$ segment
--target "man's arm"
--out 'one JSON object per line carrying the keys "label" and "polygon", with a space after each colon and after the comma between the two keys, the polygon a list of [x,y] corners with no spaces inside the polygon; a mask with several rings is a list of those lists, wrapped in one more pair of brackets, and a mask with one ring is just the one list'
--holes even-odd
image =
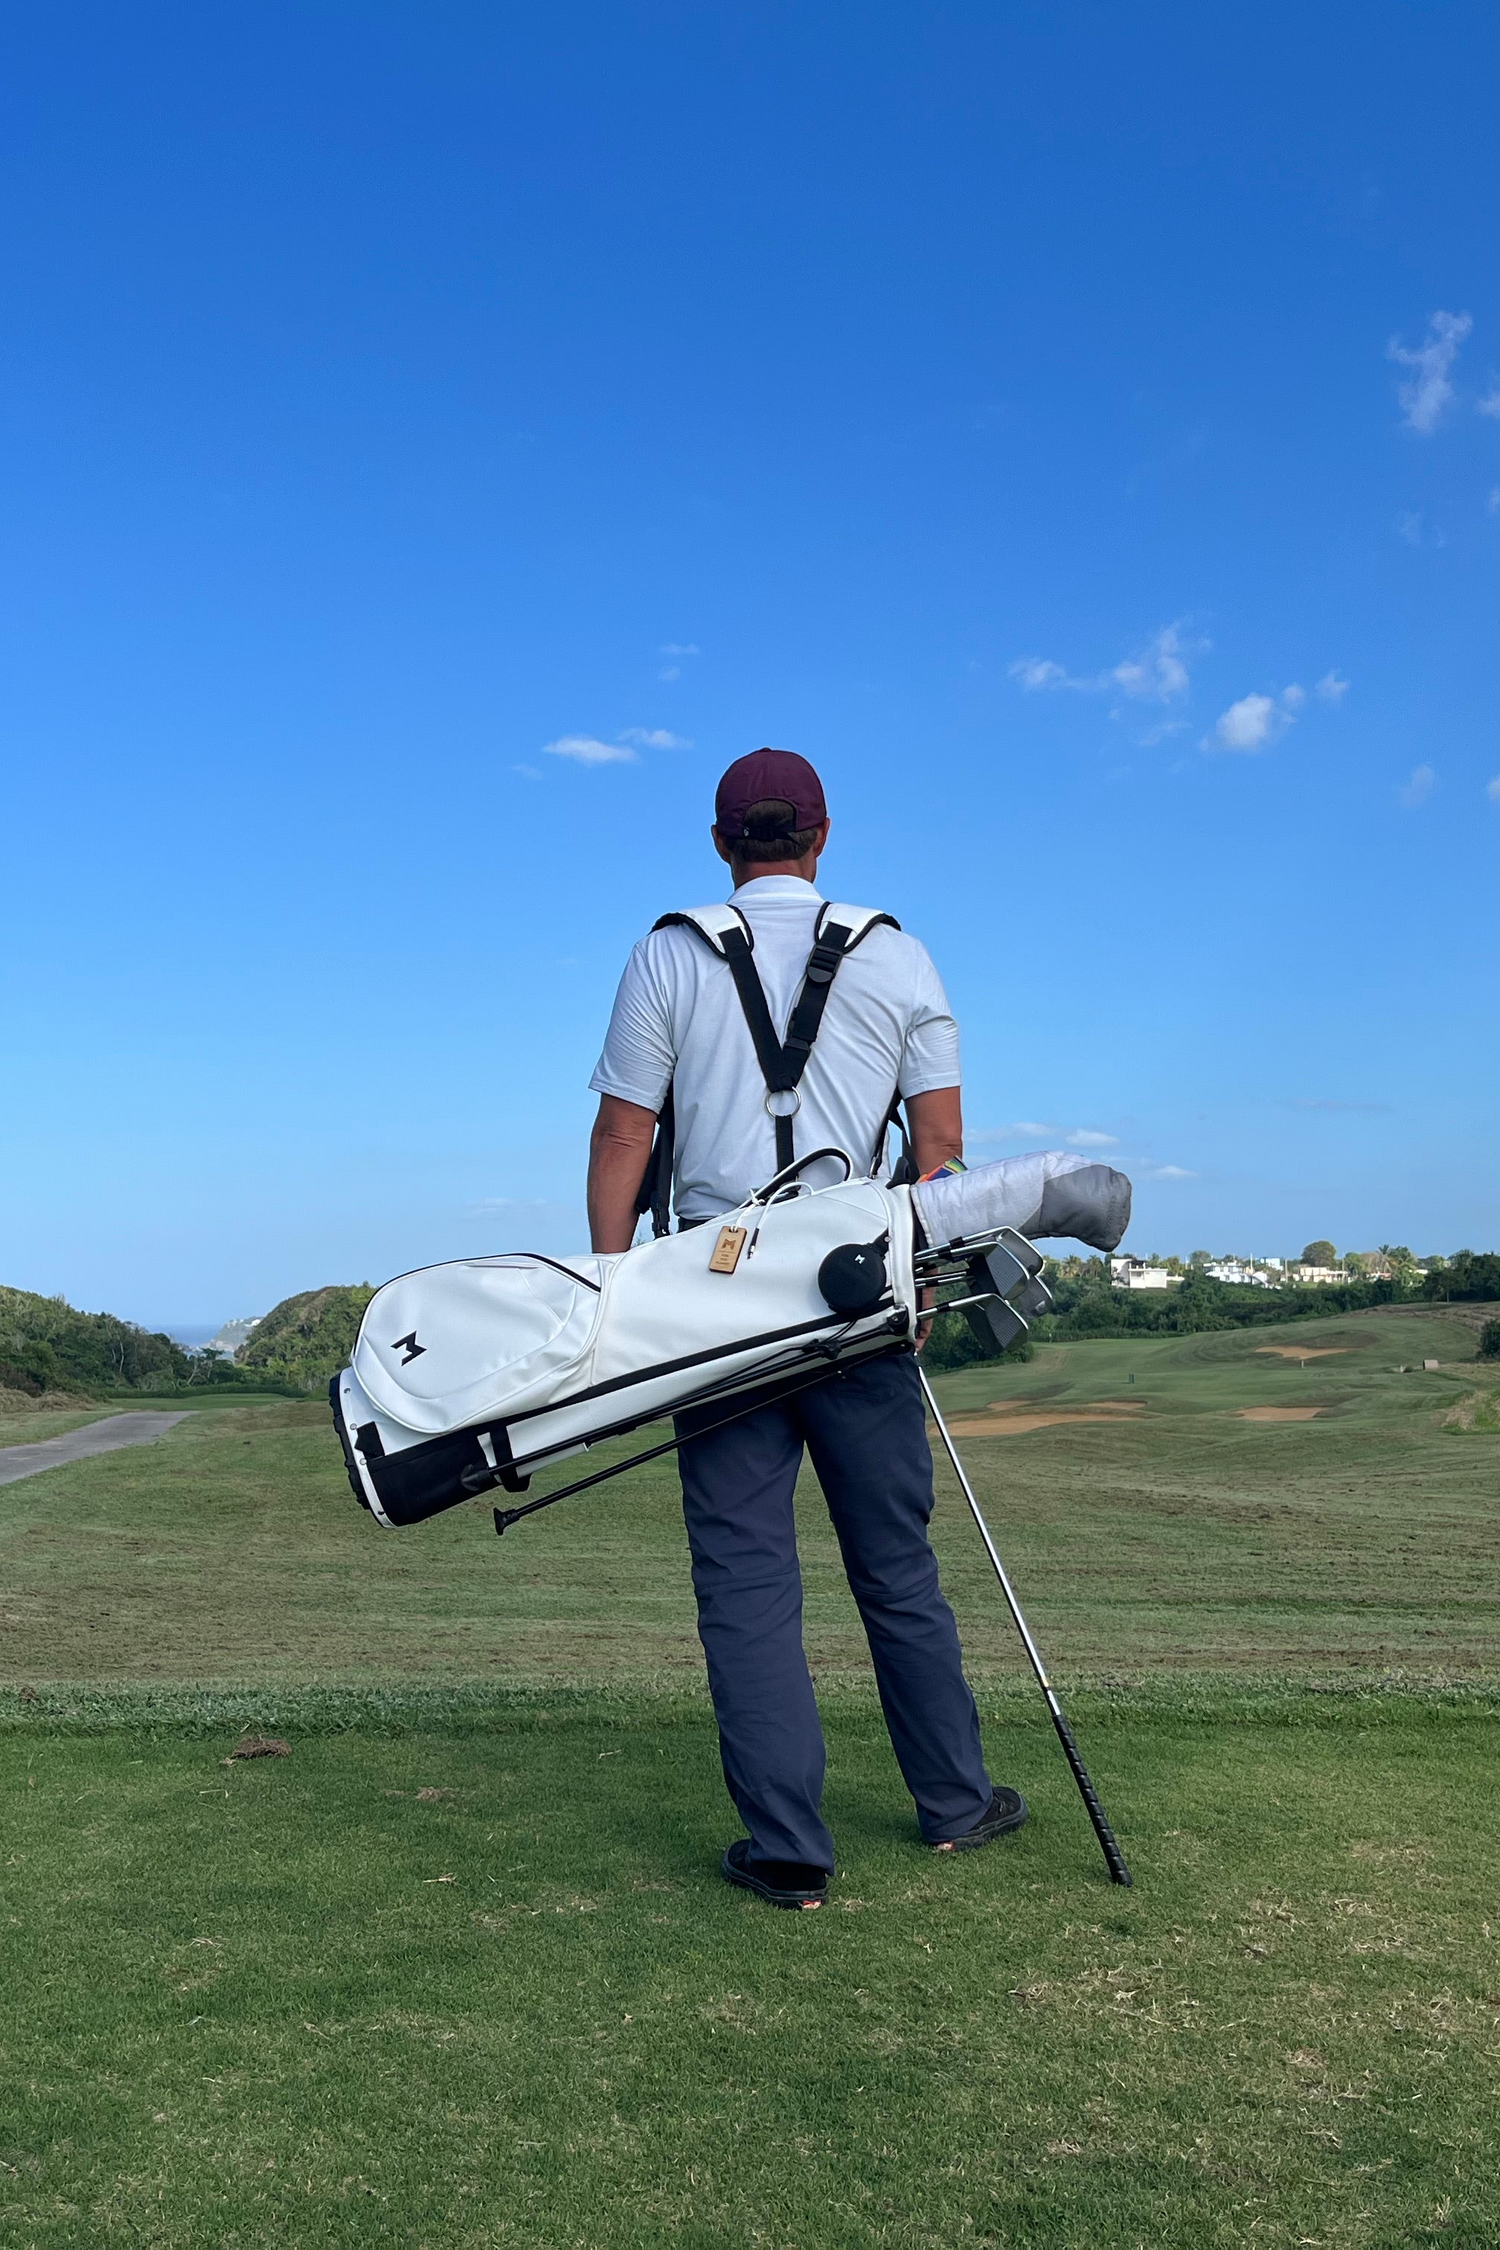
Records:
{"label": "man's arm", "polygon": [[[953,1087],[934,1090],[907,1098],[906,1105],[915,1168],[919,1176],[936,1168],[949,1157],[961,1157],[963,1141],[960,1087]],[[920,1353],[931,1333],[931,1318],[920,1321],[915,1346]],[[918,1303],[923,1311],[931,1307],[936,1292],[928,1288],[922,1292]]]}
{"label": "man's arm", "polygon": [[908,1097],[906,1105],[916,1171],[920,1177],[952,1157],[961,1157],[963,1145],[961,1090],[956,1086],[938,1089]]}
{"label": "man's arm", "polygon": [[635,1205],[650,1155],[657,1113],[619,1097],[602,1094],[591,1137],[587,1187],[587,1204],[592,1249],[598,1253],[620,1253],[631,1247],[637,1221]]}

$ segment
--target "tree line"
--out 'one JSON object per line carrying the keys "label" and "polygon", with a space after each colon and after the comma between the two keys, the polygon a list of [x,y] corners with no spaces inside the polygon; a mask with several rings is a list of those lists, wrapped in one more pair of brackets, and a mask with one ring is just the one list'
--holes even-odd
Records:
{"label": "tree line", "polygon": [[[1107,1259],[1075,1257],[1046,1263],[1045,1275],[1055,1310],[1032,1323],[1031,1339],[1049,1341],[1143,1334],[1177,1334],[1283,1323],[1399,1303],[1500,1301],[1500,1254],[1463,1250],[1444,1260],[1434,1259],[1425,1274],[1418,1274],[1414,1257],[1386,1276],[1326,1285],[1266,1288],[1214,1280],[1198,1265],[1189,1265],[1180,1282],[1169,1291],[1145,1293],[1114,1288]],[[1027,1340],[1002,1356],[961,1313],[938,1315],[924,1358],[933,1373],[1030,1354]]]}
{"label": "tree line", "polygon": [[[371,1287],[366,1283],[303,1292],[272,1308],[234,1362],[223,1355],[191,1354],[171,1338],[108,1314],[79,1312],[61,1299],[0,1286],[0,1388],[40,1398],[53,1393],[171,1392],[226,1384],[304,1394],[319,1390],[348,1358]],[[1287,1322],[1397,1303],[1500,1301],[1500,1254],[1464,1250],[1420,1273],[1398,1261],[1389,1276],[1329,1285],[1267,1289],[1216,1281],[1194,1264],[1171,1291],[1147,1294],[1113,1288],[1107,1259],[1075,1257],[1046,1264],[1055,1310],[1032,1324],[1032,1338],[1045,1341],[1155,1333],[1172,1334]],[[1002,1356],[980,1321],[972,1326],[963,1314],[939,1313],[924,1357],[931,1373],[1030,1356],[1031,1342],[1024,1339]],[[1481,1356],[1500,1356],[1500,1322],[1490,1322],[1483,1333]]]}
{"label": "tree line", "polygon": [[125,1391],[159,1394],[227,1386],[301,1394],[318,1391],[348,1358],[371,1287],[365,1284],[307,1291],[281,1302],[261,1321],[235,1358],[213,1351],[190,1352],[165,1333],[153,1332],[109,1314],[80,1312],[62,1299],[0,1286],[0,1389],[43,1400],[53,1394],[94,1397]]}
{"label": "tree line", "polygon": [[153,1332],[109,1314],[79,1312],[63,1299],[0,1286],[0,1388],[40,1398],[55,1392],[95,1395],[121,1390],[164,1392],[242,1379],[232,1362],[194,1356],[164,1333]]}

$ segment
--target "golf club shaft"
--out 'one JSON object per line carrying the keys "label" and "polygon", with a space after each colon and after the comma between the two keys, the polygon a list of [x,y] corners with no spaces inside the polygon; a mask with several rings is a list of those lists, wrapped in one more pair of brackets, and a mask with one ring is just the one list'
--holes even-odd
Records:
{"label": "golf club shaft", "polygon": [[918,1362],[922,1390],[997,1577],[1009,1609],[1046,1702],[1052,1722],[1087,1811],[1114,1883],[1130,1887],[1132,1878],[1080,1754],[1068,1722],[1050,1682],[1039,1650],[1028,1626],[926,1374]]}

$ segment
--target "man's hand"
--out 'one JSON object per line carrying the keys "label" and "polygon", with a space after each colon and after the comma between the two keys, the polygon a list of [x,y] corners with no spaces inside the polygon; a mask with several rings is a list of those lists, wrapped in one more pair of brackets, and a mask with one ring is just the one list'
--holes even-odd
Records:
{"label": "man's hand", "polygon": [[635,1204],[649,1161],[657,1115],[645,1107],[606,1094],[602,1095],[591,1137],[587,1187],[587,1204],[592,1250],[605,1254],[623,1252],[631,1247],[637,1221]]}

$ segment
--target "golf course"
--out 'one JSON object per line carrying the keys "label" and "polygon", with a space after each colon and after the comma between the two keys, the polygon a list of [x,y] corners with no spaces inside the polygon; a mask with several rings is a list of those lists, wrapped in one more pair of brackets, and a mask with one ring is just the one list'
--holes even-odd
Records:
{"label": "golf course", "polygon": [[[775,1914],[719,1879],[719,1854],[738,1828],[720,1779],[670,1459],[495,1536],[485,1504],[394,1535],[352,1500],[323,1401],[235,1393],[129,1402],[192,1411],[157,1440],[0,1487],[0,1786],[3,1790],[4,2092],[0,2107],[0,2238],[23,2249],[411,2244],[415,2249],[952,2250],[954,2246],[1460,2245],[1500,2244],[1500,1363],[1475,1356],[1488,1306],[1391,1307],[1270,1328],[1067,1343],[939,1378],[937,1391],[1136,1880],[1112,1888],[961,1496],[941,1458],[934,1535],[984,1717],[990,1770],[1030,1799],[1030,1825],[981,1853],[925,1853],[886,1742],[858,1623],[814,1481],[800,1495],[807,1640],[829,1735],[828,1813],[842,1856],[822,1912]],[[92,1418],[80,1408],[7,1417],[0,1445],[30,1444]]]}

